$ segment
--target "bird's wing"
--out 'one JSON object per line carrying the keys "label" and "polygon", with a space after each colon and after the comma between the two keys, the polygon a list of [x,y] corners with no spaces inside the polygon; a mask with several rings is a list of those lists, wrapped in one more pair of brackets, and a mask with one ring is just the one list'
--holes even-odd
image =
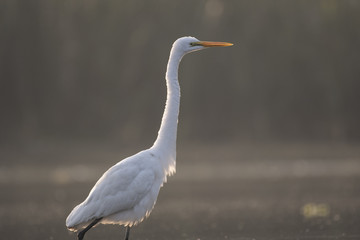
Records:
{"label": "bird's wing", "polygon": [[130,209],[137,205],[150,191],[154,182],[155,176],[153,171],[146,169],[140,169],[136,166],[132,168],[126,165],[126,169],[116,165],[105,174],[94,187],[95,189],[89,195],[88,203],[93,202],[98,206],[96,217],[108,216],[112,214]]}
{"label": "bird's wing", "polygon": [[84,202],[75,207],[68,217],[67,222],[67,226],[70,227],[78,225],[96,218],[104,217],[133,208],[150,192],[155,181],[155,173],[151,168],[141,167],[144,159],[140,156],[134,155],[134,156],[124,160],[107,170],[95,185]]}

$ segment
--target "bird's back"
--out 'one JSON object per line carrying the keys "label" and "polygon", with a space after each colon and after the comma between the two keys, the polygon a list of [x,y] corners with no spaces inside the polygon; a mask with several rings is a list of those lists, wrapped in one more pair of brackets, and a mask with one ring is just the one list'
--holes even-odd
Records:
{"label": "bird's back", "polygon": [[108,223],[128,225],[133,225],[143,220],[151,211],[156,201],[159,190],[163,182],[164,174],[158,161],[156,155],[149,150],[145,150],[123,160],[106,171],[93,188],[84,202],[75,207],[69,215],[66,221],[67,228],[76,231],[84,227],[95,219],[102,218],[101,223]]}

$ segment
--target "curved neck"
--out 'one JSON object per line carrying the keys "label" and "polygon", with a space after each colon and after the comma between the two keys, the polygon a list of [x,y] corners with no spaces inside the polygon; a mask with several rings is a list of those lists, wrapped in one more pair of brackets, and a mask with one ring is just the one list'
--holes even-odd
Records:
{"label": "curved neck", "polygon": [[183,55],[176,52],[173,47],[170,53],[169,61],[168,62],[166,76],[167,92],[167,96],[165,108],[159,132],[156,140],[153,147],[157,147],[161,149],[162,153],[166,155],[175,161],[176,153],[176,146],[177,128],[179,111],[180,101],[180,88],[178,80],[178,71],[179,65]]}

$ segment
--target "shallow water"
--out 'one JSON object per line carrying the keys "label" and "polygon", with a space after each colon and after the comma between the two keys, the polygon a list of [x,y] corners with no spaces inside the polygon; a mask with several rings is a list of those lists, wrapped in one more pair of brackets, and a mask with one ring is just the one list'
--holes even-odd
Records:
{"label": "shallow water", "polygon": [[[203,147],[195,148],[191,146],[179,151],[177,174],[169,180],[161,190],[155,209],[147,220],[131,230],[130,239],[236,239],[240,240],[265,239],[360,239],[360,162],[357,150],[342,155],[342,151],[324,152],[298,150],[290,154],[282,152],[280,147],[270,155],[269,149],[258,155],[251,155],[252,150],[245,151],[227,146],[215,148],[211,147]],[[84,199],[98,177],[114,162],[113,157],[119,155],[100,148],[92,153],[94,160],[88,158],[88,153],[80,151],[76,155],[72,151],[66,156],[59,156],[57,151],[41,152],[34,154],[7,154],[8,161],[3,161],[1,167],[0,187],[1,193],[0,204],[0,232],[3,239],[76,239],[75,234],[68,232],[64,224],[65,219],[72,207]],[[123,227],[101,225],[91,230],[86,234],[85,239],[122,239],[125,232]],[[57,159],[74,156],[74,159],[45,163],[40,158]],[[95,160],[98,157],[110,157],[101,163]],[[235,149],[230,154],[228,149]]]}

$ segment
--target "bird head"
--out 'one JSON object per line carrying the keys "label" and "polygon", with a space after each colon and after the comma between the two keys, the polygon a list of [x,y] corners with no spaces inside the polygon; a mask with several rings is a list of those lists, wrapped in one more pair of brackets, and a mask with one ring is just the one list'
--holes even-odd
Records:
{"label": "bird head", "polygon": [[174,43],[173,47],[179,51],[182,51],[184,55],[191,52],[200,50],[205,49],[211,47],[221,47],[230,46],[234,45],[232,43],[222,42],[201,41],[193,37],[184,37],[177,39]]}

